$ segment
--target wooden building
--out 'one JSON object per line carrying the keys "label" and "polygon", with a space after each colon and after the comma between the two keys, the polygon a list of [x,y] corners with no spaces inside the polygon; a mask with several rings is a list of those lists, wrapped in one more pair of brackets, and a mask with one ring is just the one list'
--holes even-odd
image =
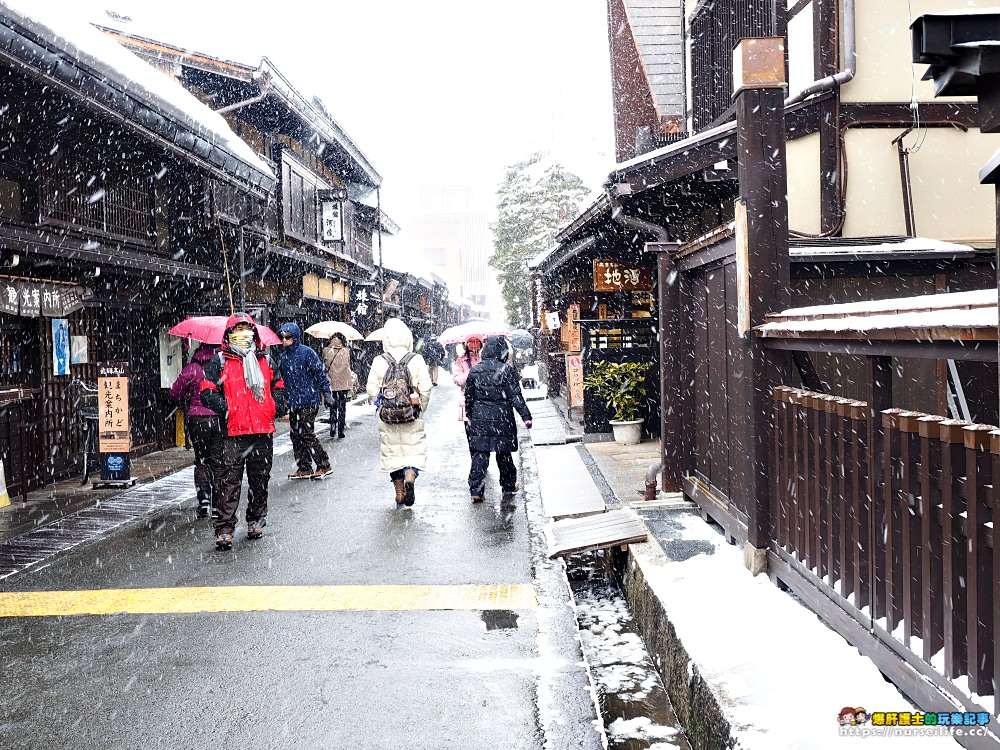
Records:
{"label": "wooden building", "polygon": [[69,23],[42,7],[27,16],[7,8],[0,13],[0,140],[0,283],[3,299],[0,314],[0,444],[10,493],[22,494],[74,469],[80,460],[82,431],[66,387],[73,378],[95,381],[98,361],[127,362],[131,373],[132,452],[145,452],[164,447],[172,435],[171,408],[163,396],[158,331],[175,322],[174,312],[224,288],[226,272],[219,246],[218,219],[211,196],[226,193],[249,214],[263,212],[276,183],[275,173],[216,115],[180,87],[164,85],[159,74],[92,28]]}
{"label": "wooden building", "polygon": [[[633,229],[620,250],[628,258],[656,255],[662,421],[663,487],[683,491],[743,549],[747,565],[793,590],[927,709],[998,713],[996,557],[992,550],[992,434],[998,418],[996,331],[996,216],[994,193],[978,181],[995,182],[995,143],[984,134],[996,98],[981,98],[991,81],[995,18],[983,2],[937,2],[915,59],[907,35],[887,32],[913,23],[908,2],[859,3],[854,0],[807,0],[795,3],[690,0],[682,5],[686,28],[683,75],[688,111],[684,137],[647,150],[619,134],[619,163],[609,174],[604,195],[563,231],[560,253],[592,247],[624,215]],[[913,59],[931,64],[943,98],[938,101]],[[992,738],[962,742],[970,747],[998,747],[998,727],[991,717]],[[644,2],[644,13],[617,16],[626,26],[657,11]],[[632,107],[627,113],[632,128],[638,111],[654,119],[659,111]],[[942,314],[955,317],[954,326],[933,323]],[[670,12],[678,3],[652,3]]]}
{"label": "wooden building", "polygon": [[[363,287],[370,294],[377,271],[380,236],[397,232],[398,228],[375,201],[382,179],[356,143],[341,128],[318,99],[307,100],[266,57],[256,64],[236,63],[171,45],[170,40],[156,41],[105,26],[108,35],[174,79],[222,115],[241,138],[281,177],[273,200],[264,211],[249,215],[239,198],[231,193],[216,196],[223,221],[223,235],[241,270],[236,305],[257,313],[265,323],[298,322],[303,328],[320,320],[350,320],[353,294]],[[376,327],[382,313],[376,306],[369,314],[353,321],[365,332]],[[208,303],[217,309],[228,309],[229,300],[220,298]]]}

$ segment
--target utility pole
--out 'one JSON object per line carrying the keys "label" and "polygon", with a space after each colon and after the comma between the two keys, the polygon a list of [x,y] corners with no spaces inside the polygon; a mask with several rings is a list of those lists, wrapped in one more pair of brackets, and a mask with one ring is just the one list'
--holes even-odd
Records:
{"label": "utility pole", "polygon": [[377,204],[376,227],[378,242],[378,294],[380,301],[379,309],[380,311],[380,326],[384,326],[386,317],[384,307],[385,300],[384,295],[385,290],[382,248],[381,216],[380,193],[380,187],[376,188]]}

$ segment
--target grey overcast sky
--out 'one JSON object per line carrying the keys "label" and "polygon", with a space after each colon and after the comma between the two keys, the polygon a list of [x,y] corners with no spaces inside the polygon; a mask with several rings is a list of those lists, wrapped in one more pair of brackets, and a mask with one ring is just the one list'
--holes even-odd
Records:
{"label": "grey overcast sky", "polygon": [[606,0],[505,0],[501,3],[461,0],[389,0],[345,1],[285,0],[263,3],[229,0],[173,0],[167,4],[142,0],[36,0],[99,20],[107,9],[129,18],[136,33],[242,63],[257,63],[262,54],[272,60],[304,95],[318,94],[331,113],[383,176],[382,207],[405,229],[407,219],[419,213],[421,186],[468,185],[474,189],[477,209],[492,214],[495,190],[507,166],[541,149],[596,188],[614,165]]}

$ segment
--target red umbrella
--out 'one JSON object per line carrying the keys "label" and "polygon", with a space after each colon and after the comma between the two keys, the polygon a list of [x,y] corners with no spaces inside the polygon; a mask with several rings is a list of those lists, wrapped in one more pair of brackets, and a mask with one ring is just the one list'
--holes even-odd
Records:
{"label": "red umbrella", "polygon": [[[203,343],[216,344],[222,344],[224,334],[229,316],[192,316],[171,328],[168,333],[181,337],[193,339]],[[281,344],[280,338],[272,330],[265,326],[257,324],[257,328],[263,345],[267,346]]]}

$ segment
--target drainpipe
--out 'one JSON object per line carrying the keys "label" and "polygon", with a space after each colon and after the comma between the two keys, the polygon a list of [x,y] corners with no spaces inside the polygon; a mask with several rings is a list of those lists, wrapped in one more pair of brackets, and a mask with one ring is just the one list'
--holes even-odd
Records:
{"label": "drainpipe", "polygon": [[856,58],[857,50],[856,43],[855,0],[844,0],[844,40],[845,70],[814,82],[794,95],[784,100],[785,107],[800,102],[814,94],[841,86],[853,79],[856,73]]}
{"label": "drainpipe", "polygon": [[266,73],[259,75],[257,81],[260,94],[251,98],[233,103],[219,108],[213,111],[219,114],[223,114],[260,102],[270,94],[269,77]]}
{"label": "drainpipe", "polygon": [[[666,242],[670,241],[669,235],[665,227],[651,222],[627,215],[618,200],[616,192],[612,188],[610,184],[606,184],[604,188],[609,200],[612,210],[611,219],[629,228],[653,234],[658,242]],[[650,466],[647,470],[645,478],[645,485],[644,500],[654,500],[657,494],[656,478],[664,471],[665,465],[661,457],[661,461]]]}
{"label": "drainpipe", "polygon": [[652,234],[656,237],[656,242],[669,242],[669,236],[666,228],[660,225],[631,216],[626,215],[618,200],[616,192],[609,183],[604,188],[612,209],[611,216],[612,220],[628,228]]}

